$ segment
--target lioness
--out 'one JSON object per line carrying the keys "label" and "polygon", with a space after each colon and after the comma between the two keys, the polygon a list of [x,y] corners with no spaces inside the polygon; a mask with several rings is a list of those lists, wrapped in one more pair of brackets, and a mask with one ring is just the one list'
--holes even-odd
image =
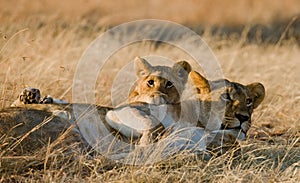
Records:
{"label": "lioness", "polygon": [[260,83],[252,83],[248,85],[244,85],[224,79],[213,81],[209,81],[196,71],[192,71],[189,76],[192,82],[192,85],[195,89],[198,100],[199,98],[200,110],[200,119],[197,126],[203,127],[208,130],[211,131],[209,136],[208,145],[213,147],[220,146],[223,142],[231,144],[238,139],[245,140],[246,134],[251,126],[251,116],[254,109],[258,107],[265,97],[265,87]]}
{"label": "lioness", "polygon": [[[6,133],[11,128],[18,126],[13,131],[12,136],[21,136],[29,132],[28,136],[39,134],[31,131],[30,127],[38,126],[45,118],[49,117],[50,119],[43,128],[50,132],[50,134],[45,133],[44,140],[47,136],[53,139],[64,129],[61,127],[67,127],[71,124],[77,124],[81,135],[89,142],[96,143],[98,136],[109,136],[112,134],[122,137],[122,141],[131,142],[137,141],[141,144],[147,144],[150,138],[156,139],[154,132],[165,130],[163,126],[158,119],[152,117],[151,111],[146,105],[157,104],[178,105],[180,101],[180,96],[188,77],[188,73],[191,69],[190,65],[184,61],[175,63],[173,67],[161,66],[153,66],[144,59],[139,57],[135,59],[135,70],[138,78],[133,87],[128,98],[129,103],[124,106],[120,106],[115,109],[116,111],[130,105],[131,112],[135,113],[139,116],[144,116],[140,122],[140,128],[130,128],[127,132],[124,125],[120,127],[116,124],[120,121],[114,113],[110,112],[113,108],[86,104],[65,104],[65,101],[58,100],[48,97],[41,99],[40,90],[32,88],[25,88],[17,100],[13,104],[14,108],[8,108],[0,113],[0,135],[11,135]],[[97,124],[90,122],[95,110],[100,119]],[[25,138],[21,140],[26,144],[26,139],[31,139],[31,142],[35,141],[35,138]],[[77,134],[78,132],[75,127],[71,132]],[[53,127],[59,120],[59,124],[57,128]],[[50,125],[55,130],[51,130],[47,127]],[[37,145],[41,142],[36,137]],[[45,103],[52,103],[54,104],[40,105]],[[143,91],[146,87],[149,90]],[[23,105],[25,104],[33,104],[31,105]]]}

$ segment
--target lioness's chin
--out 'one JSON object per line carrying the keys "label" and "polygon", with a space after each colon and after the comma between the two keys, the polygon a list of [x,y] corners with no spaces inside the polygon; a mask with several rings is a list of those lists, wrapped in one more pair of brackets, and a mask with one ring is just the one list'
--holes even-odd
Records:
{"label": "lioness's chin", "polygon": [[249,122],[244,122],[243,124],[242,122],[241,128],[243,131],[243,132],[247,133],[249,130],[251,126],[251,123]]}
{"label": "lioness's chin", "polygon": [[147,97],[145,101],[147,101],[145,102],[149,104],[160,105],[167,104],[168,102],[162,97]]}

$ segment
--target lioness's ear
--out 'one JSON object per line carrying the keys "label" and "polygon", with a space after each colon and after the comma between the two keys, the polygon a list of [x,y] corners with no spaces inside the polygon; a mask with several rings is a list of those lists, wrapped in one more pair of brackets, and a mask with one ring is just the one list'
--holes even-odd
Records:
{"label": "lioness's ear", "polygon": [[140,57],[136,57],[134,61],[134,66],[137,78],[138,77],[142,77],[150,73],[152,68],[152,65],[144,59]]}
{"label": "lioness's ear", "polygon": [[191,71],[191,65],[186,61],[180,61],[178,62],[177,62],[173,65],[172,69],[175,73],[178,76],[183,79],[183,82],[186,82],[188,77],[188,75]]}
{"label": "lioness's ear", "polygon": [[193,84],[195,88],[196,87],[198,94],[209,94],[210,92],[210,88],[208,80],[202,76],[202,75],[195,71],[191,71],[189,75],[190,80],[191,78],[192,86]]}
{"label": "lioness's ear", "polygon": [[265,90],[264,86],[260,83],[254,83],[247,85],[247,86],[249,90],[250,90],[253,102],[253,107],[255,108],[259,106],[259,105],[263,100],[265,96]]}

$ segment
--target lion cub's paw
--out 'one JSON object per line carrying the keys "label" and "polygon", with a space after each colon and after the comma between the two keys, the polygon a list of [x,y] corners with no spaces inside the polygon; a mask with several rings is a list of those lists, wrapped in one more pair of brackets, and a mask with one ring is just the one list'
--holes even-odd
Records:
{"label": "lion cub's paw", "polygon": [[25,104],[54,104],[52,103],[59,104],[67,104],[68,102],[64,100],[56,99],[52,97],[49,95],[46,96],[41,99],[41,93],[39,89],[30,87],[25,87],[27,88],[24,88],[18,97],[18,99],[13,102],[11,106],[13,107],[18,106]]}
{"label": "lion cub's paw", "polygon": [[18,99],[14,101],[12,105],[10,106],[18,106],[24,104],[36,104],[40,103],[41,93],[40,95],[40,90],[36,88],[27,87],[25,88],[24,88],[18,97]]}

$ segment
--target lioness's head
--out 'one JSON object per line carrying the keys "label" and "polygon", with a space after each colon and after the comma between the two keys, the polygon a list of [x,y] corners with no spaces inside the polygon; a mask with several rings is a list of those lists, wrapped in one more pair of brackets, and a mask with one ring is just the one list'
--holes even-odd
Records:
{"label": "lioness's head", "polygon": [[165,66],[153,66],[144,59],[139,57],[137,57],[134,62],[135,70],[137,79],[132,88],[129,95],[128,100],[130,103],[137,102],[144,102],[157,105],[162,104],[175,104],[180,102],[180,96],[184,88],[186,81],[187,83],[188,74],[191,70],[190,64],[185,61],[181,61],[176,63],[171,67]]}
{"label": "lioness's head", "polygon": [[[242,129],[246,133],[249,129],[251,125],[251,117],[253,110],[258,107],[263,100],[265,95],[265,91],[264,86],[260,83],[254,83],[247,85],[243,85],[239,83],[229,81],[225,79],[214,81],[209,81],[198,73],[196,71],[192,71],[189,76],[192,81],[197,93],[197,97],[202,105],[200,109],[206,112],[212,109],[214,114],[218,115],[221,120],[222,124],[220,125],[221,129]],[[207,125],[206,122],[203,122],[204,125]]]}

